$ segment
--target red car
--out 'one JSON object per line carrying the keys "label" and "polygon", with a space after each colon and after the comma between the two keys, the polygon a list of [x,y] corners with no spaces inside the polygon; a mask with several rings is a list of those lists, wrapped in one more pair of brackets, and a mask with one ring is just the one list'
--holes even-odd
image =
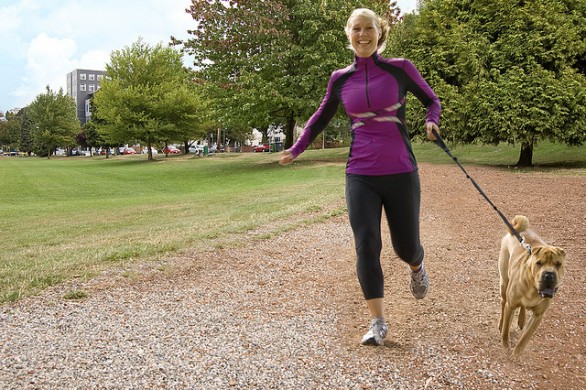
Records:
{"label": "red car", "polygon": [[164,154],[178,154],[182,152],[177,148],[174,146],[168,146],[164,148],[163,151]]}
{"label": "red car", "polygon": [[252,151],[256,153],[257,152],[270,152],[270,146],[266,144],[262,144],[264,145],[259,145],[255,147],[254,147]]}

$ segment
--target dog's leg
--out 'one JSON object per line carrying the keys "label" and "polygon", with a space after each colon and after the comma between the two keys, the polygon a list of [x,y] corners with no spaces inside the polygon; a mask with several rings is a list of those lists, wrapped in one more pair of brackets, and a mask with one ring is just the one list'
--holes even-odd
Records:
{"label": "dog's leg", "polygon": [[500,293],[501,299],[500,297],[501,309],[499,321],[499,331],[501,331],[502,333],[503,328],[503,324],[504,316],[506,305],[506,292],[507,286],[503,284],[502,280],[501,279]]}
{"label": "dog's leg", "polygon": [[544,315],[542,313],[538,315],[533,315],[528,322],[528,325],[518,342],[514,349],[513,353],[511,357],[514,359],[518,359],[529,341],[533,336],[540,324]]}
{"label": "dog's leg", "polygon": [[521,306],[518,317],[518,325],[519,329],[523,329],[525,324],[526,318],[526,311],[525,307]]}
{"label": "dog's leg", "polygon": [[509,347],[509,335],[510,327],[513,315],[515,308],[512,308],[509,303],[505,303],[505,306],[503,312],[503,316],[501,333],[502,339],[502,344],[507,350]]}
{"label": "dog's leg", "polygon": [[510,254],[507,246],[505,243],[505,238],[503,238],[499,255],[499,261],[498,261],[500,281],[500,295],[501,311],[499,321],[499,331],[503,331],[503,322],[506,303],[506,294],[508,287],[509,280],[508,271],[508,266]]}
{"label": "dog's leg", "polygon": [[530,318],[524,331],[515,348],[513,353],[512,358],[518,358],[524,349],[535,333],[541,322],[545,312],[549,307],[551,303],[551,299],[545,299],[542,304],[532,309],[533,314]]}

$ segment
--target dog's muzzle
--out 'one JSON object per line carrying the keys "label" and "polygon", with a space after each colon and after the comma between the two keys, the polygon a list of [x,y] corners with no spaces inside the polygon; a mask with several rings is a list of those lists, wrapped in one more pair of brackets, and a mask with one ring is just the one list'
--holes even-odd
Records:
{"label": "dog's muzzle", "polygon": [[557,292],[558,289],[556,288],[545,288],[547,289],[543,289],[539,290],[539,293],[542,298],[554,298],[554,296]]}
{"label": "dog's muzzle", "polygon": [[557,285],[557,276],[555,272],[545,272],[542,276],[540,286],[539,293],[542,298],[553,298],[557,291],[558,290]]}

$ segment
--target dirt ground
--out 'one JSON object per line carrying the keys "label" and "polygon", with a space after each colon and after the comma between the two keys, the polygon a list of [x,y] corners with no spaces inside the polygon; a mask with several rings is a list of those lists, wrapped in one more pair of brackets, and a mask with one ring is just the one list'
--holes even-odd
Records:
{"label": "dirt ground", "polygon": [[[503,388],[560,389],[586,389],[586,306],[584,299],[586,276],[586,176],[544,172],[537,169],[522,173],[514,169],[487,167],[466,167],[467,172],[480,186],[498,209],[511,220],[517,214],[527,215],[533,228],[546,242],[566,249],[567,256],[563,283],[536,334],[529,344],[520,361],[513,361],[501,345],[498,323],[500,309],[499,278],[497,264],[500,241],[506,230],[504,222],[456,165],[421,165],[422,195],[421,229],[431,287],[428,297],[416,302],[407,289],[405,266],[394,256],[383,221],[383,267],[385,274],[385,309],[389,324],[389,335],[384,347],[373,347],[371,353],[379,364],[392,361],[403,375],[408,374],[417,388],[463,388],[470,389]],[[347,217],[343,216],[324,225],[315,245],[318,256],[331,270],[320,275],[319,285],[334,298],[334,310],[339,314],[341,339],[348,349],[358,354],[364,354],[364,347],[358,344],[365,330],[368,314],[356,280],[351,237],[346,247],[340,249],[338,241],[328,239],[341,226],[347,227]],[[295,287],[301,290],[317,279],[315,275],[300,272]],[[515,324],[510,335],[514,344],[521,335]],[[285,244],[279,251],[292,250]],[[304,245],[296,241],[295,250]],[[311,259],[300,259],[300,268],[305,261]]]}
{"label": "dirt ground", "polygon": [[[497,261],[501,238],[506,232],[506,225],[456,165],[420,165],[422,196],[421,228],[431,286],[428,297],[416,302],[408,290],[406,269],[392,252],[388,232],[383,225],[383,266],[385,274],[385,309],[389,324],[389,335],[384,347],[364,347],[358,343],[367,326],[368,314],[355,275],[353,244],[346,214],[319,226],[307,228],[306,237],[296,232],[259,245],[258,250],[282,263],[297,255],[294,266],[278,265],[291,273],[282,284],[282,289],[289,292],[288,300],[305,299],[307,308],[317,304],[315,296],[327,296],[332,309],[338,319],[339,340],[351,354],[369,356],[376,365],[392,364],[401,376],[411,378],[409,388],[450,389],[522,388],[539,389],[586,389],[586,306],[584,299],[586,276],[586,175],[543,173],[538,168],[529,173],[521,173],[513,169],[486,167],[466,167],[467,171],[504,215],[511,219],[517,214],[526,215],[535,231],[548,243],[564,248],[567,253],[565,276],[561,287],[536,334],[528,346],[520,361],[512,361],[501,345],[498,324],[500,305]],[[252,258],[249,251],[226,251],[226,255],[246,262]],[[516,342],[521,334],[515,326],[512,331],[512,342]],[[362,388],[381,388],[367,383]]]}
{"label": "dirt ground", "polygon": [[[513,170],[477,167],[466,169],[500,210],[510,219],[517,214],[527,215],[532,226],[546,242],[563,248],[567,251],[566,272],[562,286],[536,334],[519,362],[510,361],[500,342],[498,329],[499,301],[498,250],[501,237],[505,234],[505,225],[498,215],[481,196],[462,172],[454,165],[421,165],[422,191],[422,237],[427,256],[426,262],[431,281],[430,294],[421,303],[421,311],[415,314],[409,297],[394,300],[393,293],[405,281],[402,273],[387,272],[387,296],[386,310],[391,322],[389,347],[394,348],[396,344],[405,350],[404,340],[413,339],[412,333],[417,331],[427,344],[468,357],[461,369],[470,373],[469,378],[481,378],[488,368],[496,369],[517,384],[516,388],[586,389],[586,306],[584,302],[586,259],[586,176],[571,176],[543,173],[517,173]],[[348,311],[348,327],[353,333],[352,324],[360,324],[362,301],[348,292],[346,299],[357,307]],[[385,244],[389,271],[396,268],[396,260],[390,252],[388,240]],[[425,362],[412,362],[414,375],[425,372]],[[466,388],[480,388],[479,382],[470,381]],[[512,332],[513,343],[519,338],[519,331]],[[445,387],[450,379],[445,378]]]}
{"label": "dirt ground", "polygon": [[[408,270],[392,253],[388,232],[384,230],[383,268],[385,273],[385,308],[390,333],[383,347],[364,347],[358,343],[368,324],[368,314],[355,274],[353,242],[346,214],[265,239],[254,239],[264,232],[248,232],[252,238],[239,247],[218,250],[205,256],[195,250],[164,260],[179,267],[158,276],[156,272],[132,280],[106,274],[80,288],[90,293],[88,300],[64,304],[62,296],[65,286],[4,309],[7,332],[5,350],[19,359],[19,368],[9,367],[1,374],[17,388],[18,380],[29,381],[22,366],[39,376],[35,386],[48,381],[47,367],[63,364],[43,348],[42,342],[67,350],[70,342],[85,346],[82,330],[63,337],[38,340],[39,348],[21,353],[14,345],[31,346],[26,338],[29,333],[44,334],[44,321],[37,325],[40,314],[49,323],[70,320],[73,329],[81,328],[83,319],[102,318],[109,333],[122,335],[121,339],[138,342],[125,323],[136,318],[136,327],[145,323],[173,332],[175,321],[188,320],[184,308],[194,316],[185,341],[165,350],[165,360],[175,349],[185,354],[176,364],[190,364],[184,371],[190,388],[200,388],[195,381],[208,371],[195,375],[204,358],[222,359],[223,376],[234,375],[234,367],[241,367],[241,382],[227,378],[219,388],[306,388],[345,388],[360,389],[389,388],[438,389],[586,389],[586,306],[584,298],[586,275],[586,174],[582,171],[546,173],[537,170],[521,173],[507,168],[473,167],[466,168],[498,208],[510,219],[517,214],[527,215],[533,228],[546,242],[564,248],[567,253],[564,281],[534,338],[530,342],[520,361],[512,361],[502,346],[498,329],[499,303],[499,279],[497,263],[500,240],[506,230],[505,224],[455,165],[420,165],[422,200],[421,229],[431,287],[427,298],[415,301],[408,289]],[[235,352],[222,355],[207,335],[206,314],[195,316],[207,307],[214,307],[213,315],[233,325],[242,339],[229,340]],[[127,381],[128,362],[121,368],[104,364],[98,352],[88,367],[103,369],[112,377]],[[291,379],[297,386],[272,386],[272,379],[254,382],[252,372]],[[257,334],[267,327],[267,337],[274,337],[279,326],[293,336],[276,344]],[[271,221],[258,230],[279,231],[279,221]],[[90,370],[81,386],[92,389],[95,380]],[[262,318],[258,329],[250,331],[245,322]],[[327,330],[312,317],[333,319]],[[352,386],[340,385],[332,375],[345,376]],[[119,351],[124,356],[133,356],[135,344]],[[159,337],[143,349],[161,347]],[[261,360],[257,365],[245,363],[250,356]],[[117,321],[113,313],[122,313],[125,321]],[[514,343],[520,335],[516,328],[511,335]],[[55,370],[56,380],[63,380],[63,372]],[[92,334],[93,324],[88,324],[86,333]],[[111,342],[101,346],[110,352]],[[23,323],[35,328],[22,330]],[[81,358],[93,353],[83,350]],[[320,330],[327,338],[320,341]]]}

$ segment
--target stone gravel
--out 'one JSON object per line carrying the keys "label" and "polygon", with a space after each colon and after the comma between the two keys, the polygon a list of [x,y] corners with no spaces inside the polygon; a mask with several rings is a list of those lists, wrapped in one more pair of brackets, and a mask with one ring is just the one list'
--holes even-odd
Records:
{"label": "stone gravel", "polygon": [[[498,282],[495,253],[503,228],[497,219],[487,218],[482,201],[475,202],[475,194],[460,191],[464,200],[451,207],[425,207],[422,218],[426,249],[435,258],[426,265],[432,283],[429,297],[417,302],[409,293],[407,268],[394,258],[385,237],[386,308],[390,324],[389,337],[383,347],[365,347],[358,344],[369,322],[355,274],[352,236],[345,215],[265,239],[251,238],[238,248],[203,251],[195,250],[135,264],[126,269],[111,270],[87,282],[75,281],[47,290],[43,294],[0,307],[0,389],[451,389],[584,388],[584,304],[568,292],[584,284],[571,276],[532,345],[525,362],[510,363],[498,340]],[[423,168],[425,194],[449,192],[449,168]],[[63,295],[72,290],[86,291],[87,298],[67,301]],[[470,225],[456,221],[458,212],[467,212],[477,221]],[[552,323],[576,333],[573,337],[549,331]],[[567,351],[573,351],[571,358],[557,359]],[[582,199],[572,207],[584,207]],[[477,233],[487,235],[479,241]]]}
{"label": "stone gravel", "polygon": [[[328,247],[340,247],[340,253],[351,253],[351,238],[345,221],[332,221],[285,235],[270,242],[261,242],[250,248],[212,252],[202,257],[197,253],[172,260],[173,266],[152,265],[140,271],[141,277],[129,280],[122,275],[130,272],[109,273],[76,288],[89,292],[89,298],[75,301],[62,299],[67,285],[2,309],[0,320],[2,330],[0,380],[3,389],[64,388],[78,389],[101,388],[150,388],[323,389],[414,388],[433,387],[434,379],[441,380],[444,386],[463,387],[456,362],[463,357],[448,356],[431,346],[417,345],[409,353],[414,361],[425,361],[426,378],[411,378],[409,366],[393,362],[393,343],[383,355],[380,348],[355,347],[368,322],[366,313],[351,340],[343,340],[346,331],[340,329],[339,291],[336,284],[337,274],[345,285],[352,276],[352,258],[346,254],[337,260],[325,258],[323,244],[318,240],[325,230],[328,234]],[[487,371],[484,375],[499,384],[499,376]],[[288,244],[289,250],[284,253],[277,249]],[[353,285],[353,293],[359,294],[358,285]],[[340,275],[338,267],[348,268]],[[358,294],[354,304],[361,302]],[[173,268],[171,272],[158,270]]]}

